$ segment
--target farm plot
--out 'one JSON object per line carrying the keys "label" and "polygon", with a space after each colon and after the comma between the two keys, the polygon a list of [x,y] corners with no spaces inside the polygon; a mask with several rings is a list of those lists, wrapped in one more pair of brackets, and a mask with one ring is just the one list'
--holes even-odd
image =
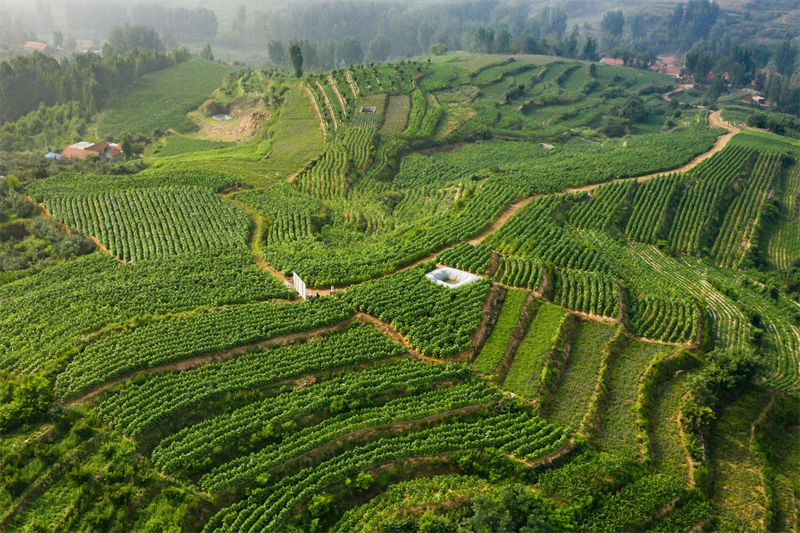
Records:
{"label": "farm plot", "polygon": [[688,391],[692,373],[685,372],[678,376],[668,381],[657,395],[653,406],[651,423],[652,429],[653,464],[657,472],[669,475],[687,485],[690,479],[690,470],[683,436],[681,435],[677,417],[680,410],[683,395]]}
{"label": "farm plot", "polygon": [[219,248],[237,248],[245,246],[251,221],[242,210],[209,191],[184,189],[168,190],[140,190],[124,193],[108,193],[88,196],[54,197],[46,199],[45,205],[56,218],[84,233],[95,236],[120,259],[130,262],[139,261],[159,256]]}
{"label": "farm plot", "polygon": [[788,271],[800,256],[800,208],[798,208],[798,197],[800,197],[800,163],[796,163],[788,174],[782,189],[781,198],[783,213],[779,226],[770,239],[768,247],[768,253],[772,262],[779,270]]}
{"label": "farm plot", "polygon": [[[297,474],[284,478],[273,486],[273,490],[253,492],[250,497],[230,507],[224,508],[207,523],[203,531],[210,532],[246,529],[275,531],[294,513],[296,508],[310,500],[315,489],[329,483],[355,476],[358,472],[380,464],[390,463],[406,457],[422,457],[466,449],[491,447],[504,450],[516,457],[532,460],[558,449],[566,442],[567,434],[528,414],[510,413],[497,415],[474,422],[452,422],[399,437],[383,439],[354,448],[322,463],[315,468],[306,469]],[[537,440],[531,440],[532,435],[541,435]]]}
{"label": "farm plot", "polygon": [[568,315],[565,309],[549,303],[545,303],[539,307],[526,335],[519,346],[510,369],[503,385],[505,389],[529,399],[536,399],[541,389],[542,373],[548,357],[556,347],[565,320]]}
{"label": "farm plot", "polygon": [[751,446],[751,427],[761,414],[769,401],[769,396],[763,392],[751,391],[724,408],[723,412],[717,423],[709,445],[710,452],[709,461],[714,480],[712,511],[718,521],[717,531],[767,531],[769,506],[763,475],[763,467],[760,458]]}
{"label": "farm plot", "polygon": [[252,389],[322,371],[346,368],[363,363],[391,358],[402,354],[404,349],[384,336],[371,326],[364,325],[352,328],[341,334],[328,336],[318,341],[261,352],[256,351],[225,361],[209,364],[194,370],[153,376],[141,383],[128,382],[118,391],[100,404],[98,411],[106,421],[126,434],[135,437],[152,428],[165,418],[232,392]]}
{"label": "farm plot", "polygon": [[107,106],[99,122],[98,131],[100,136],[118,139],[126,132],[133,136],[151,136],[156,131],[165,131],[170,128],[182,133],[189,133],[197,127],[185,114],[203,103],[215,89],[221,85],[225,76],[234,69],[202,59],[196,58],[182,64],[143,76],[133,84],[129,90],[113,98]]}
{"label": "farm plot", "polygon": [[671,174],[652,179],[638,186],[633,201],[633,211],[627,225],[626,232],[631,239],[655,245],[664,227],[671,201],[683,179],[680,174]]}
{"label": "farm plot", "polygon": [[407,125],[411,108],[411,101],[409,96],[405,95],[391,95],[388,100],[386,108],[384,121],[379,133],[386,135],[396,135],[404,131]]}
{"label": "farm plot", "polygon": [[530,289],[536,291],[539,287],[542,281],[544,274],[544,265],[540,262],[536,260],[530,260],[512,256],[502,256],[500,260],[496,278],[499,283],[510,286]]}
{"label": "farm plot", "polygon": [[616,326],[589,321],[582,321],[572,342],[572,348],[562,378],[547,415],[548,419],[565,426],[578,429],[584,416],[587,412],[597,379],[600,368],[601,351],[617,330]]}
{"label": "farm plot", "polygon": [[[202,307],[217,307],[230,304],[241,304],[288,297],[288,291],[279,280],[257,269],[247,250],[235,251],[214,251],[203,254],[182,254],[124,265],[108,255],[96,253],[59,265],[29,278],[0,287],[0,300],[5,311],[0,323],[0,368],[33,371],[40,370],[78,342],[80,336],[100,329],[109,324],[123,323],[139,317],[185,312]],[[47,302],[47,312],[42,312],[42,302]]]}
{"label": "farm plot", "polygon": [[653,358],[662,353],[674,350],[672,347],[635,340],[630,342],[627,348],[611,363],[611,373],[599,441],[600,448],[605,451],[635,458],[641,454],[640,445],[637,440],[638,432],[638,417],[635,410],[636,399],[639,391],[639,381]]}
{"label": "farm plot", "polygon": [[733,202],[727,212],[721,229],[712,249],[711,253],[718,265],[728,268],[737,268],[741,263],[750,245],[750,241],[759,224],[763,207],[771,192],[772,187],[781,169],[779,154],[762,152],[759,157],[745,187]]}
{"label": "farm plot", "polygon": [[285,303],[278,304],[264,303],[230,307],[219,310],[158,321],[114,335],[110,335],[89,346],[72,361],[58,378],[56,388],[58,394],[71,396],[140,368],[149,368],[192,357],[255,343],[275,337],[310,330],[342,321],[352,314],[352,309],[337,300],[326,299],[321,301],[310,300],[297,305]]}
{"label": "farm plot", "polygon": [[669,241],[674,252],[684,254],[697,254],[700,250],[701,237],[718,208],[721,199],[730,186],[739,176],[744,166],[753,153],[752,149],[740,146],[730,145],[693,169],[692,175],[701,179],[693,183],[689,190],[684,193],[678,206],[670,232]]}
{"label": "farm plot", "polygon": [[383,495],[377,496],[365,504],[355,507],[343,515],[332,531],[336,533],[371,533],[389,518],[403,512],[403,510],[443,503],[458,498],[463,498],[479,493],[485,494],[493,488],[484,479],[474,476],[455,475],[449,475],[418,479],[391,485]]}
{"label": "farm plot", "polygon": [[234,146],[236,143],[214,141],[181,136],[171,136],[166,138],[163,146],[154,157],[167,157],[189,153],[200,152]]}
{"label": "farm plot", "polygon": [[[167,437],[153,450],[152,458],[159,468],[167,472],[195,472],[207,470],[205,457],[218,456],[223,462],[201,478],[202,487],[213,492],[233,487],[272,469],[299,455],[318,448],[352,432],[386,424],[411,421],[446,411],[496,401],[502,394],[477,379],[466,383],[470,375],[469,368],[457,365],[437,365],[416,361],[404,360],[396,364],[384,364],[364,370],[349,372],[297,390],[252,403],[231,412],[212,417]],[[267,437],[260,443],[247,443],[251,436],[266,427],[278,428],[285,419],[301,420],[304,416],[310,419],[299,432],[285,435],[280,443],[270,443]],[[363,401],[367,398],[388,398],[374,402]],[[224,447],[222,453],[213,451],[220,446]],[[328,407],[328,416],[322,414]],[[452,380],[452,386],[444,386]]]}
{"label": "farm plot", "polygon": [[479,280],[459,288],[451,289],[432,282],[424,275],[433,268],[433,263],[424,263],[418,266],[350,288],[342,298],[360,311],[370,314],[391,325],[400,333],[406,336],[411,344],[424,354],[437,357],[451,357],[469,349],[471,345],[470,337],[479,327],[483,315],[482,306],[487,297],[490,284],[489,280]]}
{"label": "farm plot", "polygon": [[512,289],[508,291],[496,324],[494,326],[490,335],[475,362],[475,370],[483,374],[489,375],[494,374],[504,355],[512,335],[518,323],[526,302],[530,293],[524,290]]}
{"label": "farm plot", "polygon": [[608,317],[616,317],[620,312],[619,292],[616,279],[589,271],[563,269],[558,271],[557,280],[555,303],[572,310],[589,314]]}

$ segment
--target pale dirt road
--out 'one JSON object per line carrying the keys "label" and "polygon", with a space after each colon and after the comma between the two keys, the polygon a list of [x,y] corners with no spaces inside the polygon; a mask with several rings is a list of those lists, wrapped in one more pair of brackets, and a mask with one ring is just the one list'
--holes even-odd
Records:
{"label": "pale dirt road", "polygon": [[609,183],[635,180],[640,183],[661,175],[677,172],[686,172],[694,168],[702,162],[724,149],[735,134],[740,133],[739,129],[723,121],[720,115],[722,111],[715,111],[709,115],[709,123],[712,128],[718,128],[727,130],[729,132],[718,137],[713,146],[710,150],[700,155],[681,167],[666,171],[641,176],[633,178],[622,178],[606,182],[579,187],[565,189],[564,193],[590,192],[601,186]]}

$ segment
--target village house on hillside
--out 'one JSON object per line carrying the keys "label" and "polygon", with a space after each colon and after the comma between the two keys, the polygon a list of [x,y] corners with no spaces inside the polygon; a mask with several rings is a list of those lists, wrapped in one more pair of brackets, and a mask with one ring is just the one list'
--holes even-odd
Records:
{"label": "village house on hillside", "polygon": [[118,144],[103,141],[98,143],[84,142],[80,142],[69,146],[62,151],[61,157],[84,159],[91,155],[97,155],[102,159],[108,161],[115,161],[119,159],[122,153]]}
{"label": "village house on hillside", "polygon": [[47,44],[33,41],[29,41],[24,44],[23,49],[28,52],[33,52],[37,51],[47,53],[51,51],[51,47]]}

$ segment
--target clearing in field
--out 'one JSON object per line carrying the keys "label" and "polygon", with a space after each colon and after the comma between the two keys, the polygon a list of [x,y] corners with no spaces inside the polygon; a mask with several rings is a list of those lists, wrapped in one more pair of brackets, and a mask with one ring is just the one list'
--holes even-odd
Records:
{"label": "clearing in field", "polygon": [[714,478],[712,509],[719,522],[718,531],[765,531],[768,525],[767,521],[769,504],[763,477],[763,466],[757,453],[752,449],[751,434],[752,425],[760,417],[770,400],[769,396],[766,392],[751,391],[726,407],[717,423],[709,445],[710,453],[709,461]]}
{"label": "clearing in field", "polygon": [[98,133],[103,137],[119,138],[126,132],[133,136],[150,136],[157,131],[164,132],[171,128],[183,134],[196,130],[196,126],[186,114],[204,102],[215,89],[221,85],[225,76],[234,69],[202,59],[196,58],[185,63],[160,71],[145,75],[134,83],[129,90],[117,96],[109,103],[98,124]]}
{"label": "clearing in field", "polygon": [[541,390],[542,373],[548,357],[555,349],[559,334],[567,316],[567,311],[563,308],[546,302],[539,309],[531,324],[528,332],[519,346],[504,384],[504,388],[530,399],[536,398]]}
{"label": "clearing in field", "polygon": [[687,485],[690,480],[690,472],[684,440],[678,422],[678,415],[680,411],[682,398],[689,389],[689,382],[693,374],[689,372],[685,372],[665,383],[655,399],[652,410],[652,431],[653,463],[656,470],[681,480]]}
{"label": "clearing in field", "polygon": [[396,135],[404,131],[408,122],[408,118],[411,108],[411,104],[409,96],[405,95],[393,95],[389,97],[383,125],[380,130],[380,133],[386,135]]}
{"label": "clearing in field", "polygon": [[611,363],[611,374],[599,442],[602,450],[638,458],[641,451],[637,441],[638,431],[637,415],[634,411],[639,390],[639,380],[646,370],[649,362],[660,353],[674,350],[673,347],[636,340],[630,342],[627,348]]}
{"label": "clearing in field", "polygon": [[530,292],[520,289],[510,289],[507,294],[497,322],[494,326],[490,335],[474,364],[476,371],[488,375],[494,374],[504,355],[519,320]]}
{"label": "clearing in field", "polygon": [[617,326],[590,321],[582,321],[578,328],[562,379],[548,413],[548,418],[558,423],[575,429],[579,428],[582,420],[587,411],[598,375],[602,350],[617,330]]}

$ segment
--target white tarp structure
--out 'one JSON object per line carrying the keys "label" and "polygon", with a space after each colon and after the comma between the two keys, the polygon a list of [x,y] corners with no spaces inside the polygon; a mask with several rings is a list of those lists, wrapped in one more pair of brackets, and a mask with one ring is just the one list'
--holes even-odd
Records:
{"label": "white tarp structure", "polygon": [[306,292],[306,286],[302,279],[298,276],[296,272],[293,272],[293,284],[295,289],[301,297],[305,300],[307,299]]}
{"label": "white tarp structure", "polygon": [[480,276],[464,271],[449,267],[440,267],[426,274],[426,277],[436,283],[449,288],[457,288],[463,286],[481,279]]}

